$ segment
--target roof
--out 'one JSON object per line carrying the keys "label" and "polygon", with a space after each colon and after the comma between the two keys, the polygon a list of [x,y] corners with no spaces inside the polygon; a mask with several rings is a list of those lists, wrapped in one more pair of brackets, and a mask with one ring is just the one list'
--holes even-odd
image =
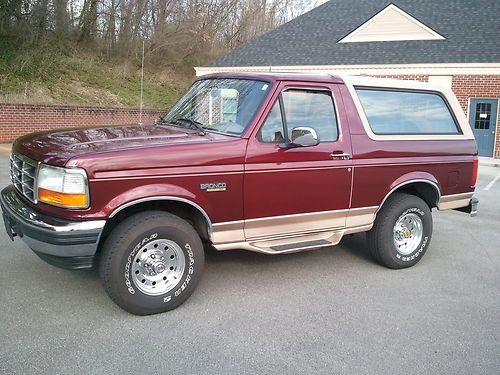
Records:
{"label": "roof", "polygon": [[226,72],[228,73],[220,73],[208,74],[201,77],[198,79],[212,79],[210,78],[219,79],[230,78],[264,80],[269,82],[284,81],[293,81],[316,82],[343,83],[345,81],[339,75],[335,75],[318,73],[302,74],[304,73],[262,73],[258,72],[254,73],[237,72],[233,73]]}
{"label": "roof", "polygon": [[364,75],[337,74],[315,73],[271,72],[273,73],[261,72],[222,72],[204,75],[198,78],[198,80],[211,79],[247,79],[260,80],[270,82],[274,82],[285,81],[289,82],[326,83],[345,83],[351,86],[365,86],[382,87],[405,88],[427,90],[436,91],[440,91],[444,88],[442,85],[433,83],[408,80],[403,80],[388,78],[381,78]]}
{"label": "roof", "polygon": [[[293,20],[247,43],[227,55],[212,62],[209,66],[214,67],[247,66],[287,66],[395,64],[474,63],[500,63],[500,1],[494,0],[369,0],[332,0]],[[390,5],[391,3],[446,39],[439,40],[421,40],[385,41],[337,43],[341,40]]]}

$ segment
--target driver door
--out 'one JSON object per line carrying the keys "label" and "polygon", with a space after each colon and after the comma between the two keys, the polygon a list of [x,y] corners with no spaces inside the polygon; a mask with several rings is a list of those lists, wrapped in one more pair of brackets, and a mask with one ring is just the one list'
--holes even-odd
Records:
{"label": "driver door", "polygon": [[[344,228],[350,203],[352,176],[351,162],[348,156],[351,152],[350,138],[347,127],[347,119],[339,117],[337,103],[341,103],[340,93],[335,85],[320,85],[314,87],[282,83],[275,94],[266,116],[250,138],[245,163],[244,190],[245,238],[249,240],[278,236],[299,235],[312,232],[333,230]],[[294,129],[306,127],[314,129],[319,139],[319,145],[305,147],[285,147]]]}

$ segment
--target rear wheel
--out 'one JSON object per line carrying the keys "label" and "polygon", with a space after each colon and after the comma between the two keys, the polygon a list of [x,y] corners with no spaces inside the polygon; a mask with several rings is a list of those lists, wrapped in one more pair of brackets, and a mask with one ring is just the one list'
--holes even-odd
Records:
{"label": "rear wheel", "polygon": [[368,234],[368,243],[371,253],[378,262],[390,268],[398,269],[410,267],[418,263],[425,253],[430,243],[433,227],[431,211],[427,203],[417,196],[403,193],[394,193],[386,202],[377,215],[373,228]]}
{"label": "rear wheel", "polygon": [[204,252],[202,243],[197,233],[192,226],[180,218],[169,213],[158,211],[149,211],[134,215],[125,220],[116,227],[104,243],[101,255],[99,270],[102,283],[106,291],[113,301],[125,310],[136,315],[145,315],[167,311],[175,308],[184,302],[193,292],[200,278],[204,263]]}

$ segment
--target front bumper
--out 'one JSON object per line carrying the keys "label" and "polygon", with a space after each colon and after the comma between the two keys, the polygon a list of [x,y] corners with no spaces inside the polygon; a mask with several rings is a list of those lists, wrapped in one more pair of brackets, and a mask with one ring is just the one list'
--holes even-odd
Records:
{"label": "front bumper", "polygon": [[14,186],[10,185],[0,193],[0,204],[7,233],[12,240],[18,235],[38,256],[49,263],[62,268],[73,269],[91,268],[94,262],[94,258],[98,247],[100,237],[106,222],[105,220],[83,221],[72,221],[45,215],[36,211],[29,205],[24,200],[17,192]]}

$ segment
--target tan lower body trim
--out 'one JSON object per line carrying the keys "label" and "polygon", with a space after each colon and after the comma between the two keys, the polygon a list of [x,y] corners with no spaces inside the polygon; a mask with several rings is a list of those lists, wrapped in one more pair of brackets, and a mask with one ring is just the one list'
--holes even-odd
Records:
{"label": "tan lower body trim", "polygon": [[[312,250],[324,247],[337,245],[345,235],[367,231],[372,228],[373,224],[368,225],[343,229],[290,236],[250,241],[245,241],[221,244],[214,244],[215,248],[220,251],[231,250],[245,250],[268,254],[282,254]],[[279,251],[275,250],[276,246],[285,245],[293,244],[294,247]],[[323,240],[316,244],[313,242]]]}
{"label": "tan lower body trim", "polygon": [[446,210],[464,207],[469,205],[471,199],[474,193],[470,192],[471,193],[466,193],[450,195],[442,196],[441,197],[438,204],[438,210]]}
{"label": "tan lower body trim", "polygon": [[351,228],[372,225],[375,219],[376,213],[380,206],[370,206],[372,207],[367,207],[350,209],[347,216],[346,223],[346,228]]}
{"label": "tan lower body trim", "polygon": [[338,228],[343,228],[345,225],[345,220],[348,210],[337,210],[333,211],[329,211],[310,213],[289,215],[273,217],[246,220],[244,226],[245,239],[250,240],[276,236],[315,231],[321,231]]}
{"label": "tan lower body trim", "polygon": [[214,244],[236,242],[245,241],[244,228],[244,222],[242,219],[241,221],[237,221],[217,223],[212,225],[212,238]]}
{"label": "tan lower body trim", "polygon": [[[213,224],[213,244],[216,249],[220,250],[243,249],[267,253],[278,253],[269,249],[271,246],[298,243],[305,241],[314,241],[319,239],[328,240],[328,246],[338,243],[344,234],[360,232],[371,229],[379,206],[374,206],[344,210],[339,210],[271,217],[219,223]],[[285,252],[292,252],[306,250],[320,246],[297,248]]]}

